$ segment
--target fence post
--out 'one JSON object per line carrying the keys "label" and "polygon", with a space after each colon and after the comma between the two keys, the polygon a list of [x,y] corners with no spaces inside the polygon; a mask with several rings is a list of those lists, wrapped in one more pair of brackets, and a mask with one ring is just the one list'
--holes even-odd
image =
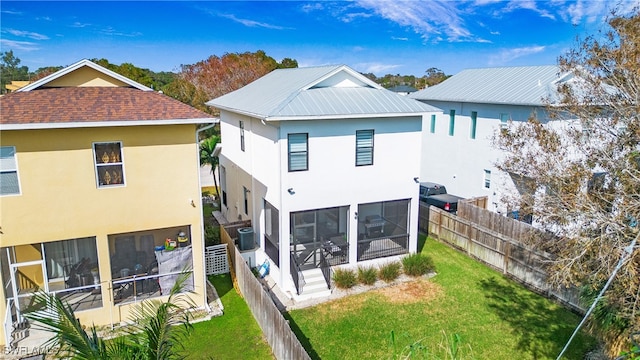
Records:
{"label": "fence post", "polygon": [[466,245],[467,254],[470,258],[471,252],[470,254],[472,239],[471,240],[472,236],[471,235],[472,231],[472,227],[471,222],[469,222],[468,227],[467,236],[466,241],[467,239],[467,247]]}
{"label": "fence post", "polygon": [[438,237],[439,241],[441,239],[442,223],[442,212],[438,211]]}
{"label": "fence post", "polygon": [[505,276],[508,272],[508,266],[510,254],[510,242],[508,241],[502,240],[505,244],[504,258],[503,263],[503,274],[505,274]]}

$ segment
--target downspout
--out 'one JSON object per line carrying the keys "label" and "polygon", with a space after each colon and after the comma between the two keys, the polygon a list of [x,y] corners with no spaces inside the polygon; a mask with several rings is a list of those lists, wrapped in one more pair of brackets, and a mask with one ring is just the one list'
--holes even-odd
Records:
{"label": "downspout", "polygon": [[[200,164],[199,136],[201,132],[213,128],[216,124],[215,122],[196,130],[195,134],[195,138],[198,168],[197,170],[199,175],[201,165]],[[201,210],[200,215],[201,219],[200,223],[201,227],[201,242],[203,247],[201,256],[202,264],[206,264],[205,253],[205,241],[204,236],[205,232],[204,227],[204,214]],[[207,281],[206,268],[203,267],[203,280],[202,284],[204,284],[203,293],[203,298],[204,308],[208,313],[212,312],[208,305],[207,298]],[[201,192],[202,187],[201,183],[201,179],[198,174],[198,186]],[[212,169],[213,173],[213,176],[215,176],[215,169]]]}

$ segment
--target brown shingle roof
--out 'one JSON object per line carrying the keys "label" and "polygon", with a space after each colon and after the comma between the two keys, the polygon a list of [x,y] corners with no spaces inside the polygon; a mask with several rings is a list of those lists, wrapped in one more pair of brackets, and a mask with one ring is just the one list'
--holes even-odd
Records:
{"label": "brown shingle roof", "polygon": [[69,87],[65,88],[46,88],[23,92],[16,92],[0,97],[0,125],[54,124],[61,125],[65,123],[122,122],[203,119],[209,119],[213,120],[212,116],[165,95],[156,92],[120,87]]}

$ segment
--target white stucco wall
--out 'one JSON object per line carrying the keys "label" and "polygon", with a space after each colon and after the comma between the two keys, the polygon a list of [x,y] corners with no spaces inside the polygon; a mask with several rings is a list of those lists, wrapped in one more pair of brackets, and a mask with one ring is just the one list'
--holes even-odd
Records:
{"label": "white stucco wall", "polygon": [[[501,193],[514,190],[513,184],[508,175],[498,170],[495,165],[502,152],[492,147],[491,140],[495,132],[500,130],[500,114],[507,113],[512,121],[526,121],[534,111],[540,121],[546,121],[546,114],[544,109],[531,106],[520,106],[492,104],[458,103],[429,101],[425,103],[441,108],[443,112],[436,115],[435,133],[430,133],[431,121],[430,116],[425,117],[423,125],[423,152],[420,175],[421,181],[431,181],[445,185],[449,193],[467,198],[479,196],[489,196],[488,210],[504,212],[506,208],[500,204]],[[476,133],[475,139],[471,138],[471,111],[477,112]],[[449,136],[450,110],[455,110],[454,136]],[[484,187],[485,169],[491,171],[491,184],[489,190]]]}
{"label": "white stucco wall", "polygon": [[[235,220],[237,216],[246,217],[242,212],[243,185],[250,190],[250,206],[249,215],[261,247],[264,247],[263,198],[279,210],[280,218],[280,267],[278,283],[286,290],[291,290],[293,285],[289,282],[289,212],[344,206],[349,206],[349,239],[355,243],[357,236],[357,219],[355,215],[359,204],[374,202],[404,199],[411,199],[409,248],[413,253],[417,248],[418,185],[413,179],[420,176],[420,160],[422,144],[422,120],[420,116],[400,118],[344,119],[293,121],[268,123],[224,111],[220,114],[223,146],[220,162],[227,172],[228,219]],[[288,133],[309,133],[308,158],[309,167],[307,171],[288,172]],[[355,130],[374,129],[374,164],[370,166],[355,166]],[[244,120],[245,152],[240,151],[239,120]],[[355,261],[356,255],[354,251],[350,260]],[[287,192],[291,188],[294,194]]]}

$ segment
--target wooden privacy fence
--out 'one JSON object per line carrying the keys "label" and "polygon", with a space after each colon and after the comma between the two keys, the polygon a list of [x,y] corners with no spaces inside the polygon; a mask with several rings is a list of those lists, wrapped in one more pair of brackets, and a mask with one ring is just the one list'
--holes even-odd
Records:
{"label": "wooden privacy fence", "polygon": [[[519,227],[519,224],[506,224],[510,221],[515,222],[519,221],[495,214],[469,203],[459,203],[458,214],[465,214],[466,210],[476,214],[472,217],[480,220],[471,220],[454,215],[432,206],[428,210],[428,235],[440,240],[458,249],[500,271],[523,284],[527,287],[550,298],[555,298],[574,311],[584,312],[584,308],[580,305],[578,288],[563,289],[557,289],[547,284],[547,275],[543,264],[552,260],[552,255],[545,252],[534,250],[526,246],[518,240],[519,236],[531,236],[532,228]],[[493,225],[494,230],[479,223],[490,222],[495,219],[497,225]],[[495,230],[503,230],[509,234],[515,234],[516,239]],[[465,207],[474,208],[464,210]]]}
{"label": "wooden privacy fence", "polygon": [[260,282],[256,278],[238,250],[234,243],[234,238],[229,234],[225,228],[228,225],[221,225],[221,241],[228,245],[232,274],[235,274],[237,285],[252,313],[262,330],[265,337],[271,348],[274,355],[277,359],[298,359],[302,360],[311,359],[293,331],[291,329],[288,322],[277,308],[269,294],[265,291]]}

